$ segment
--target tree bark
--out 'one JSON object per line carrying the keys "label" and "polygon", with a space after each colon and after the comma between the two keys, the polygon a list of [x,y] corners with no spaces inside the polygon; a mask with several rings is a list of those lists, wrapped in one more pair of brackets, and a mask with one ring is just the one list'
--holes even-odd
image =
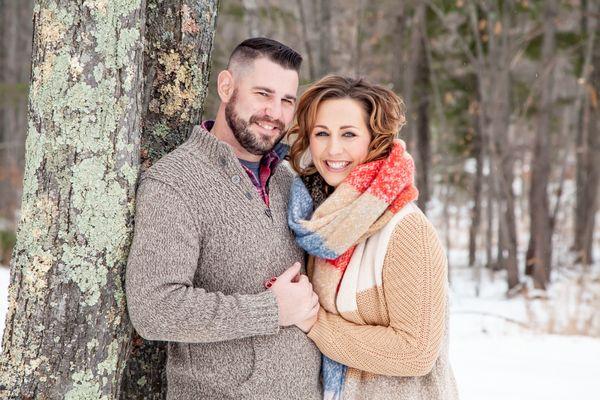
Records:
{"label": "tree bark", "polygon": [[139,163],[139,142],[142,77],[143,0],[82,4],[57,0],[38,0],[35,4],[33,18],[34,29],[25,174],[21,215],[13,257],[8,311],[0,360],[0,397],[12,399],[36,398],[67,399],[96,398],[114,398],[119,394],[121,372],[125,364],[131,330],[127,317],[123,286],[123,275],[132,228],[133,202]]}
{"label": "tree bark", "polygon": [[[408,148],[412,151],[416,148],[417,125],[417,113],[415,105],[416,89],[416,79],[421,57],[425,50],[423,46],[422,37],[423,37],[422,30],[423,24],[425,17],[425,3],[420,3],[415,6],[411,25],[409,51],[407,62],[404,69],[403,84],[402,90],[404,95],[404,100],[406,108],[406,117],[407,121],[406,140]],[[419,172],[417,164],[416,168]]]}
{"label": "tree bark", "polygon": [[[9,302],[0,367],[0,398],[51,398],[72,399],[95,398],[164,398],[164,350],[134,337],[132,354],[123,381],[121,377],[131,346],[131,328],[127,317],[123,287],[123,278],[132,228],[133,202],[141,155],[146,167],[186,139],[192,126],[200,121],[206,90],[218,0],[170,4],[154,0],[146,5],[144,0],[79,5],[67,2],[41,0],[36,3],[34,15],[34,48],[29,106],[29,124],[22,215],[13,259]],[[145,55],[142,50],[146,14],[148,18]],[[142,64],[147,75],[142,77]]]}
{"label": "tree bark", "polygon": [[149,167],[153,162],[171,151],[188,138],[192,126],[200,122],[209,79],[210,59],[217,16],[218,0],[192,0],[163,2],[158,0],[149,0],[147,5],[146,34],[146,47],[144,51],[144,83],[142,149],[143,169]]}
{"label": "tree bark", "polygon": [[314,55],[312,49],[312,42],[308,32],[308,25],[309,21],[306,17],[306,13],[304,7],[305,0],[297,0],[297,5],[301,27],[301,32],[304,46],[305,50],[309,73],[309,81],[314,81],[316,77],[316,73]]}
{"label": "tree bark", "polygon": [[544,70],[542,76],[544,82],[540,98],[539,117],[533,153],[531,183],[529,197],[530,225],[530,236],[526,259],[527,266],[526,270],[532,275],[535,288],[545,290],[549,282],[552,263],[552,217],[550,213],[549,201],[547,192],[550,175],[550,118],[552,110],[554,58],[555,46],[555,28],[557,13],[557,5],[555,0],[549,0],[545,3],[544,20],[544,32],[542,48],[542,64]]}
{"label": "tree bark", "polygon": [[392,38],[393,48],[392,50],[395,54],[396,63],[390,63],[391,69],[389,74],[394,85],[394,90],[401,95],[402,99],[405,100],[404,85],[403,81],[405,68],[404,69],[406,54],[405,37],[406,27],[405,2],[400,2],[396,8],[395,13],[393,29],[393,40]]}
{"label": "tree bark", "polygon": [[584,1],[582,5],[582,11],[585,16],[582,26],[591,46],[587,46],[591,52],[591,72],[588,79],[586,79],[587,71],[584,67],[585,98],[583,102],[581,122],[576,140],[576,190],[575,227],[573,249],[576,254],[576,260],[589,266],[593,261],[592,247],[596,215],[598,208],[598,197],[600,177],[600,168],[597,163],[600,158],[600,103],[600,47],[596,43],[600,37],[600,24],[594,16],[599,10],[594,8],[594,2]]}
{"label": "tree bark", "polygon": [[[419,190],[418,206],[424,212],[426,212],[427,204],[430,199],[429,182],[429,175],[431,155],[430,130],[429,121],[429,111],[431,87],[430,82],[430,68],[427,56],[425,50],[425,36],[421,34],[421,45],[419,51],[419,58],[417,70],[416,89],[416,120],[416,168],[417,186]],[[423,14],[423,20],[421,23],[421,29],[425,29],[425,19]]]}
{"label": "tree bark", "polygon": [[261,33],[259,26],[260,24],[258,12],[258,6],[256,0],[242,0],[242,4],[244,9],[244,19],[247,29],[247,33],[249,37],[257,37],[265,33]]}
{"label": "tree bark", "polygon": [[25,138],[27,119],[27,89],[29,82],[29,76],[31,56],[31,18],[33,6],[33,0],[0,2],[0,219],[5,218],[13,230],[17,221],[14,213],[21,201],[21,194],[22,172],[24,165]]}
{"label": "tree bark", "polygon": [[[145,87],[142,126],[142,169],[148,168],[151,164],[183,142],[188,136],[192,127],[200,122],[209,79],[210,59],[217,16],[218,0],[201,0],[177,2],[163,2],[156,0],[149,0],[147,5],[146,34],[146,47],[144,53]],[[166,399],[166,376],[165,372],[166,352],[166,343],[145,341],[135,333],[132,342],[132,352],[123,375],[121,399]]]}
{"label": "tree bark", "polygon": [[511,18],[510,5],[504,2],[501,10],[497,7],[483,12],[487,25],[487,47],[485,51],[480,31],[478,13],[474,4],[469,3],[472,34],[476,43],[476,71],[478,79],[478,88],[484,121],[484,128],[490,155],[490,163],[494,181],[494,192],[498,197],[499,241],[498,262],[507,272],[508,291],[520,285],[517,258],[517,237],[515,213],[515,198],[512,186],[514,178],[513,166],[514,162],[514,155],[510,145],[510,78],[511,44],[509,35]]}
{"label": "tree bark", "polygon": [[324,76],[332,72],[331,67],[332,46],[331,39],[331,23],[332,19],[331,10],[331,0],[317,0],[319,3],[319,25],[318,23],[319,45],[318,47],[319,51],[319,75]]}
{"label": "tree bark", "polygon": [[483,142],[482,133],[479,128],[480,111],[478,106],[472,106],[474,114],[472,151],[475,159],[475,177],[473,185],[473,204],[470,211],[471,222],[469,230],[469,266],[471,267],[476,264],[477,244],[477,238],[481,223],[481,205],[483,178]]}

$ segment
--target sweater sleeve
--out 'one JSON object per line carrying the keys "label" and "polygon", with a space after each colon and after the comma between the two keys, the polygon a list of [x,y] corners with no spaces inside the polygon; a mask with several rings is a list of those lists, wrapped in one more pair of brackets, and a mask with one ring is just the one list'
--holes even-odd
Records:
{"label": "sweater sleeve", "polygon": [[447,263],[443,249],[433,228],[422,213],[414,213],[402,219],[395,229],[388,245],[383,267],[383,290],[389,315],[389,326],[359,325],[321,309],[318,315],[318,320],[308,335],[325,355],[334,360],[350,367],[377,374],[393,376],[422,376],[430,372],[438,357],[442,344],[445,327],[447,292]]}
{"label": "sweater sleeve", "polygon": [[137,193],[134,237],[129,255],[126,273],[126,293],[129,315],[134,327],[141,336],[149,340],[155,340],[196,343],[220,341],[278,333],[278,308],[276,300],[271,290],[256,294],[240,294],[226,295],[220,292],[209,292],[192,284],[197,267],[202,239],[185,203],[175,190],[165,183],[146,177],[142,182]]}

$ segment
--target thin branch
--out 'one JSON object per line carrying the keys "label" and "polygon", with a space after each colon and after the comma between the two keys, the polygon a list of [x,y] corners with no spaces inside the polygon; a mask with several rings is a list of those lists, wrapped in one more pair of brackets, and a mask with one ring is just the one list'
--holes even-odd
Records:
{"label": "thin branch", "polygon": [[[453,33],[448,26],[443,13],[438,6],[431,1],[427,0],[425,3],[434,13],[438,18],[442,24],[448,31],[448,32]],[[460,35],[456,35],[459,44],[465,54],[471,63],[477,65],[477,60],[475,56],[471,51],[466,43]]]}

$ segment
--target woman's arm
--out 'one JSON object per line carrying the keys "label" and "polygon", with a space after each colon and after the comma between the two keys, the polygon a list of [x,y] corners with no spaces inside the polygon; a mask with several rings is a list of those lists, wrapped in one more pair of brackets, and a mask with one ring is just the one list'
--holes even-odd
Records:
{"label": "woman's arm", "polygon": [[439,354],[445,329],[447,285],[447,264],[445,254],[435,231],[425,216],[420,213],[413,213],[402,219],[396,227],[390,240],[384,261],[383,272],[383,288],[390,320],[389,326],[360,325],[350,322],[335,314],[320,309],[317,322],[312,328],[308,335],[326,356],[347,366],[377,374],[396,376],[421,376],[430,372]]}

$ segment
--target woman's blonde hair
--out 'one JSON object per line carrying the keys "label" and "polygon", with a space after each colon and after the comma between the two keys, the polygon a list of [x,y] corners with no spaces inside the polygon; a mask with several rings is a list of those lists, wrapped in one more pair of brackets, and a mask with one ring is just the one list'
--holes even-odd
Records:
{"label": "woman's blonde hair", "polygon": [[314,127],[318,108],[321,102],[328,100],[349,98],[359,102],[368,117],[366,122],[371,135],[371,140],[368,153],[365,162],[373,161],[387,157],[391,150],[394,138],[405,123],[404,101],[392,91],[379,85],[372,84],[361,78],[356,79],[334,75],[328,75],[316,82],[305,91],[299,101],[297,106],[295,122],[288,134],[288,141],[293,136],[297,136],[291,147],[289,157],[293,169],[301,175],[310,175],[317,171],[313,166],[302,166],[302,159],[309,146],[310,133]]}

